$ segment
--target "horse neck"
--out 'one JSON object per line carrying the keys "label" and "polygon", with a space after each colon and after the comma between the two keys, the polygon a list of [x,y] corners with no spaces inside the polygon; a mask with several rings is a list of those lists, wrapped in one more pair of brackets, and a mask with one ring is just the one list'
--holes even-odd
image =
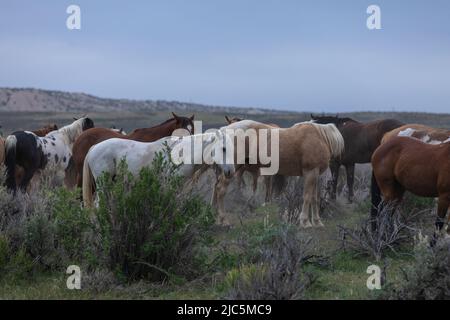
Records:
{"label": "horse neck", "polygon": [[53,131],[46,135],[58,136],[63,140],[66,145],[72,146],[75,141],[82,132],[81,126],[77,123],[73,123],[70,125],[68,125],[56,131]]}
{"label": "horse neck", "polygon": [[176,123],[175,119],[173,119],[153,127],[149,128],[145,128],[137,129],[125,136],[133,140],[146,139],[149,137],[154,140],[157,140],[167,136],[171,135],[176,128]]}

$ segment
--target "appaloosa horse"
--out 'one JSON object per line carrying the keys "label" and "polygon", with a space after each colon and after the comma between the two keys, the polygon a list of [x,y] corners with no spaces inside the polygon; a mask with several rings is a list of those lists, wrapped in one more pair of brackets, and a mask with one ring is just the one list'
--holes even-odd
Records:
{"label": "appaloosa horse", "polygon": [[340,157],[331,159],[330,168],[332,175],[331,188],[330,195],[332,199],[336,199],[337,186],[339,175],[339,170],[342,165],[346,168],[348,195],[348,200],[351,204],[353,200],[354,192],[353,188],[355,164],[368,163],[371,161],[371,157],[376,148],[379,146],[384,134],[403,125],[400,121],[393,119],[376,120],[366,123],[359,122],[350,118],[340,118],[337,116],[316,116],[310,115],[313,121],[320,124],[331,123],[335,124],[338,129],[341,133],[345,142],[345,151]]}
{"label": "appaloosa horse", "polygon": [[94,124],[90,118],[84,117],[74,121],[73,123],[58,130],[50,132],[44,137],[39,137],[34,133],[26,131],[18,131],[13,133],[6,138],[5,145],[6,184],[7,188],[15,192],[17,189],[15,169],[17,164],[25,170],[23,176],[19,184],[21,190],[26,191],[30,181],[35,174],[49,165],[53,166],[60,171],[64,171],[68,166],[70,158],[72,154],[72,147],[74,142],[80,135],[85,130],[92,128]]}
{"label": "appaloosa horse", "polygon": [[[445,222],[445,218],[450,205],[450,142],[443,143],[434,145],[425,143],[415,138],[397,136],[393,137],[376,149],[372,157],[373,174],[371,191],[372,195],[372,202],[371,215],[373,220],[372,225],[372,229],[376,229],[376,225],[375,218],[382,207],[381,204],[381,196],[385,197],[383,205],[387,203],[393,203],[393,211],[402,199],[404,192],[408,191],[418,196],[427,197],[438,198],[438,206],[436,223],[435,224],[438,231],[442,230],[444,223],[448,225],[449,221]],[[450,234],[450,228],[446,230]]]}
{"label": "appaloosa horse", "polygon": [[86,155],[91,147],[101,142],[112,138],[116,138],[132,140],[143,142],[152,142],[171,135],[176,129],[185,129],[192,135],[194,127],[193,121],[195,116],[193,114],[190,118],[186,117],[180,117],[173,113],[172,114],[174,117],[156,126],[149,128],[143,128],[137,129],[126,135],[116,132],[106,128],[95,128],[85,131],[76,141],[73,150],[73,155],[71,161],[70,176],[77,177],[68,183],[70,188],[76,185],[81,188],[82,187],[83,165]]}

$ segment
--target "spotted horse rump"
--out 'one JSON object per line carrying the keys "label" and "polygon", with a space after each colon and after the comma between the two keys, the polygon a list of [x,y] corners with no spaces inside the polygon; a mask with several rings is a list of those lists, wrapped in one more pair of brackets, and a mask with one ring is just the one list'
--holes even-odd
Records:
{"label": "spotted horse rump", "polygon": [[[25,192],[35,173],[42,170],[50,165],[63,174],[67,168],[71,157],[73,144],[80,134],[87,129],[94,127],[93,121],[90,118],[84,117],[76,120],[71,124],[66,126],[56,131],[52,131],[42,138],[32,132],[26,131],[17,131],[8,136],[5,142],[6,185],[9,190],[16,191],[18,187]],[[16,183],[15,174],[15,170],[16,164],[24,168],[24,174],[20,181]]]}

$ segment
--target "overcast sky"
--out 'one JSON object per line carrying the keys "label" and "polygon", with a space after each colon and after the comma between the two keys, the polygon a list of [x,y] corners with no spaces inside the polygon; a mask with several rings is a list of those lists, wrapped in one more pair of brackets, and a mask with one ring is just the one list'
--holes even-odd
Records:
{"label": "overcast sky", "polygon": [[[42,0],[36,1],[0,0],[0,86],[15,87],[33,87],[57,90],[84,92],[104,97],[142,99],[163,99],[219,105],[250,106],[302,111],[331,112],[380,110],[450,112],[450,0],[388,0],[384,1],[348,0],[307,0],[158,0],[142,1]],[[66,29],[67,8],[71,3],[81,6],[81,30]],[[367,7],[372,4],[380,5],[382,30],[367,30]]]}

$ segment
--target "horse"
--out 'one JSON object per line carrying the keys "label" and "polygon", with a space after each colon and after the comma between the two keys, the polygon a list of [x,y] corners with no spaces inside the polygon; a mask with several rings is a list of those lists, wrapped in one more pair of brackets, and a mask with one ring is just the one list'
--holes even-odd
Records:
{"label": "horse", "polygon": [[[224,139],[226,135],[220,131],[207,133],[181,137],[166,137],[156,141],[147,143],[131,140],[112,138],[95,145],[91,148],[86,156],[83,167],[83,182],[82,189],[84,206],[89,208],[93,206],[93,192],[95,184],[99,176],[107,172],[113,177],[116,173],[118,164],[124,159],[126,161],[128,169],[134,176],[137,176],[142,168],[151,165],[158,152],[170,151],[170,158],[168,154],[163,155],[168,159],[174,159],[173,153],[177,150],[191,149],[192,144],[197,146],[201,143],[202,147],[201,152],[193,152],[188,162],[183,158],[177,169],[177,174],[188,178],[193,176],[197,170],[204,166],[213,166],[223,172],[225,176],[229,176],[235,173],[234,164],[223,161],[211,161],[216,159],[222,159],[228,150],[232,150],[232,142],[228,139]],[[215,154],[214,159],[211,156],[211,150],[214,150]]]}
{"label": "horse", "polygon": [[[260,171],[258,167],[246,164],[242,164],[237,166],[235,177],[238,179],[238,184],[241,188],[243,179],[242,178],[244,172],[248,172],[252,175],[253,181],[253,192],[255,195],[257,188],[257,183],[260,176]],[[284,182],[283,177],[279,175],[275,175],[275,178],[280,181],[275,181],[273,176],[263,176],[266,193],[265,194],[265,202],[268,203],[272,199],[273,185],[275,183],[276,186],[282,186]],[[231,179],[224,179],[224,177],[216,177],[217,180],[222,180],[216,184],[216,188],[224,189],[220,192],[225,193],[228,186],[231,182]],[[243,119],[238,117],[229,118],[228,116],[224,116],[226,120],[229,125],[238,122],[243,121]],[[268,125],[274,128],[281,128],[277,125],[271,123],[266,125]],[[213,199],[211,203],[213,203],[217,200]]]}
{"label": "horse", "polygon": [[330,169],[332,176],[330,195],[331,199],[336,200],[337,188],[340,167],[344,166],[346,170],[348,193],[347,199],[349,203],[353,203],[354,191],[354,176],[355,164],[370,163],[372,154],[380,144],[385,133],[390,131],[403,125],[403,123],[394,119],[377,120],[366,123],[362,123],[348,117],[340,118],[337,116],[315,116],[311,114],[311,119],[316,123],[322,124],[331,123],[335,124],[338,129],[341,133],[344,139],[345,145],[345,152],[338,158],[333,158],[330,164]]}
{"label": "horse", "polygon": [[[330,159],[333,157],[339,157],[344,150],[344,141],[341,134],[334,124],[328,124],[322,125],[311,122],[299,123],[289,128],[275,128],[269,125],[250,120],[245,120],[233,123],[220,129],[225,131],[230,130],[244,130],[242,131],[252,130],[256,131],[258,136],[261,129],[267,130],[270,134],[265,142],[258,139],[257,144],[258,153],[262,143],[272,144],[272,136],[278,136],[278,141],[273,142],[278,143],[279,155],[278,163],[279,167],[276,174],[284,176],[303,176],[305,186],[303,196],[304,200],[300,217],[300,226],[306,228],[314,226],[324,226],[319,215],[319,196],[318,191],[319,177],[329,166]],[[225,224],[227,220],[223,204],[226,189],[222,188],[219,181],[212,199],[217,203],[219,218]],[[264,166],[258,156],[256,163],[247,162],[249,166],[255,166],[261,170]],[[250,148],[245,147],[245,155],[246,162],[250,156]]]}
{"label": "horse", "polygon": [[[40,171],[49,165],[53,166],[59,171],[64,173],[69,165],[69,160],[72,154],[72,147],[74,142],[81,134],[84,131],[94,127],[93,121],[89,117],[84,117],[74,121],[73,123],[57,130],[49,133],[44,137],[39,137],[34,133],[27,131],[17,131],[13,133],[6,138],[5,145],[6,185],[8,190],[16,192],[18,185],[22,191],[26,191],[30,181],[36,173]],[[20,183],[16,184],[16,178],[15,171],[16,165],[23,167],[24,173]]]}
{"label": "horse", "polygon": [[[381,196],[384,196],[384,203],[393,204],[393,211],[400,202],[405,192],[408,191],[418,196],[438,198],[438,208],[435,226],[438,232],[443,229],[446,215],[450,205],[450,142],[438,144],[428,144],[416,138],[398,136],[391,138],[377,148],[371,159],[373,170],[371,191],[372,199],[371,216],[373,220],[371,229],[376,230],[375,219],[381,207]],[[449,225],[450,216],[446,224]],[[450,229],[446,229],[449,234]]]}
{"label": "horse", "polygon": [[32,132],[36,135],[40,137],[43,137],[49,133],[53,131],[59,130],[56,124],[49,124],[43,127],[43,128],[32,131],[30,132]]}
{"label": "horse", "polygon": [[80,188],[82,187],[83,165],[86,156],[90,148],[94,145],[111,138],[118,138],[143,142],[152,142],[171,135],[176,129],[186,129],[192,135],[194,127],[193,121],[195,116],[193,114],[190,118],[186,117],[180,117],[173,113],[172,114],[174,117],[156,126],[149,128],[143,128],[137,129],[126,135],[116,132],[106,128],[95,128],[85,131],[76,141],[73,150],[73,155],[71,159],[71,170],[70,176],[76,178],[69,182],[69,187],[72,188],[76,185]]}
{"label": "horse", "polygon": [[444,143],[450,141],[450,130],[444,129],[434,128],[419,124],[407,124],[386,133],[383,138],[381,143],[385,143],[394,137],[399,136],[409,137],[416,138],[426,143],[431,144],[439,144]]}

